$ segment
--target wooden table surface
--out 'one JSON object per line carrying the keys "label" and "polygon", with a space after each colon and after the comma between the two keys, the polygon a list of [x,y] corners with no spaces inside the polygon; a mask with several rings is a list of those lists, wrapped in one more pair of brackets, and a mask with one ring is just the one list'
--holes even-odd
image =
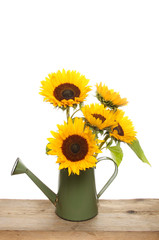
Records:
{"label": "wooden table surface", "polygon": [[56,240],[74,240],[78,239],[83,240],[90,240],[94,239],[99,240],[107,239],[112,240],[136,240],[140,239],[153,240],[159,240],[159,199],[145,199],[123,200],[99,200],[99,214],[94,218],[90,220],[81,222],[73,222],[64,220],[58,217],[55,213],[55,209],[52,203],[47,200],[26,200],[0,199],[0,240],[5,240],[9,239],[14,240]]}

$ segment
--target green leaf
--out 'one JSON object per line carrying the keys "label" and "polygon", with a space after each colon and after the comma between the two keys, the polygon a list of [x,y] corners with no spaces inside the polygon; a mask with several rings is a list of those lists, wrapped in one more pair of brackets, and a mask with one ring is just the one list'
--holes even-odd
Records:
{"label": "green leaf", "polygon": [[77,104],[73,104],[73,106],[72,106],[74,110],[77,108]]}
{"label": "green leaf", "polygon": [[109,151],[110,149],[111,155],[113,159],[117,165],[118,166],[119,166],[122,160],[123,156],[123,152],[120,146],[120,144],[116,144],[118,145],[110,147],[108,146]]}
{"label": "green leaf", "polygon": [[[46,146],[46,154],[48,154],[48,153],[51,149],[48,148],[48,146]],[[48,145],[48,144],[47,143],[47,145]]]}
{"label": "green leaf", "polygon": [[135,152],[135,153],[139,158],[140,159],[144,162],[150,165],[151,167],[151,165],[147,159],[142,149],[138,140],[137,139],[130,144],[127,145]]}

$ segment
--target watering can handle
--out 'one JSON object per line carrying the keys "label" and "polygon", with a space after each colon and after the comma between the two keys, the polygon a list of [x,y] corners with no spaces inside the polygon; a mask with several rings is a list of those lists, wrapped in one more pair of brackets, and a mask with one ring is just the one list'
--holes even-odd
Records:
{"label": "watering can handle", "polygon": [[108,157],[102,157],[98,159],[98,163],[99,162],[103,160],[109,160],[113,161],[114,165],[115,165],[115,169],[114,172],[110,178],[100,191],[97,195],[98,200],[99,198],[105,191],[108,187],[113,181],[116,177],[118,173],[118,167],[114,160]]}

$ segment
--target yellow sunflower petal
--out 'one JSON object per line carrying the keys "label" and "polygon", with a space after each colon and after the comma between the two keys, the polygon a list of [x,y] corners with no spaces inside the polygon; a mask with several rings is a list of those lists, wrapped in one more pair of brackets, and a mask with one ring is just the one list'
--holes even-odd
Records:
{"label": "yellow sunflower petal", "polygon": [[[68,174],[70,175],[71,173],[79,175],[80,174],[80,170],[86,170],[86,168],[91,168],[96,166],[96,162],[97,162],[96,158],[94,157],[97,153],[101,152],[98,147],[96,139],[95,141],[95,136],[88,127],[84,128],[84,121],[80,118],[75,118],[74,123],[70,117],[67,124],[66,121],[63,126],[58,126],[59,131],[55,135],[53,131],[52,134],[55,138],[49,138],[49,150],[50,148],[49,154],[52,155],[57,155],[58,157],[57,161],[56,162],[60,164],[59,169],[68,168]],[[62,133],[64,136],[65,132],[67,132],[67,138],[62,138]]]}
{"label": "yellow sunflower petal", "polygon": [[111,89],[109,90],[107,86],[103,85],[102,84],[101,82],[100,84],[96,84],[97,91],[97,95],[96,95],[99,101],[101,101],[101,102],[105,107],[107,106],[113,109],[122,106],[126,105],[128,102],[126,98],[121,98],[119,93],[113,91],[115,90]]}
{"label": "yellow sunflower petal", "polygon": [[66,72],[63,68],[62,72],[58,71],[57,73],[53,73],[49,74],[47,78],[45,78],[45,81],[41,81],[41,85],[42,83],[40,94],[44,97],[44,101],[52,103],[55,106],[62,107],[73,106],[74,104],[78,104],[84,101],[88,94],[87,93],[91,90],[90,86],[87,86],[89,80],[85,78],[86,77],[82,75],[78,72],[74,71],[68,71]]}
{"label": "yellow sunflower petal", "polygon": [[92,105],[87,105],[81,108],[82,111],[84,116],[87,121],[91,126],[96,127],[101,130],[112,126],[115,124],[114,120],[115,114],[114,116],[114,111],[111,111],[105,108],[104,105],[100,104],[90,104]]}
{"label": "yellow sunflower petal", "polygon": [[116,122],[117,126],[111,128],[110,136],[111,136],[119,140],[124,142],[129,143],[133,142],[136,138],[136,130],[135,132],[134,127],[132,121],[126,116],[124,116],[124,112],[120,110],[117,110],[116,114],[115,112],[116,118]]}

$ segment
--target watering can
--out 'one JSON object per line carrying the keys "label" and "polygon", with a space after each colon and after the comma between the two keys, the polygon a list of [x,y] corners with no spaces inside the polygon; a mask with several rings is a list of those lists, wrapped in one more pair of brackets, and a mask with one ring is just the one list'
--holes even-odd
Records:
{"label": "watering can", "polygon": [[12,169],[11,175],[26,173],[29,178],[36,184],[51,202],[55,205],[56,209],[56,214],[60,217],[66,220],[75,221],[81,221],[90,219],[96,216],[98,212],[98,207],[97,205],[98,199],[103,193],[110,184],[115,178],[117,174],[117,166],[115,163],[115,171],[111,177],[98,194],[96,192],[95,177],[94,172],[94,168],[90,168],[84,171],[80,171],[80,175],[72,174],[68,176],[68,169],[63,169],[59,171],[59,180],[58,193],[56,194],[49,188],[29,170],[22,162],[18,157]]}

